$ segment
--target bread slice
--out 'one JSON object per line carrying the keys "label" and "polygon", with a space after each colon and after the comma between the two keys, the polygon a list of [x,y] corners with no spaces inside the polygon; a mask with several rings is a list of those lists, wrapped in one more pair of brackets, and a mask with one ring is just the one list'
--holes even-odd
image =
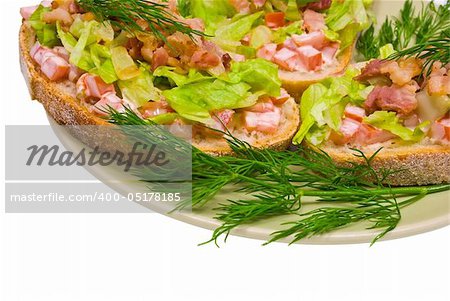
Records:
{"label": "bread slice", "polygon": [[353,52],[354,47],[352,46],[344,50],[337,58],[337,63],[321,71],[315,72],[288,71],[282,70],[279,71],[279,76],[282,82],[283,88],[292,96],[299,101],[303,92],[311,85],[331,76],[335,76],[340,74],[344,72],[349,63],[352,58]]}
{"label": "bread slice", "polygon": [[[41,102],[49,115],[51,115],[58,124],[75,126],[82,125],[111,125],[106,121],[90,112],[88,105],[76,98],[76,88],[75,84],[69,81],[57,82],[50,81],[41,73],[39,68],[30,55],[30,50],[36,40],[35,34],[32,28],[25,21],[21,27],[19,37],[20,57],[21,67],[29,89],[32,98]],[[235,130],[233,134],[259,148],[270,148],[282,150],[288,147],[299,126],[299,108],[292,97],[283,105],[282,110],[283,121],[278,131],[275,135],[263,135],[259,133],[249,133],[243,130]],[[200,149],[210,154],[217,155],[231,154],[231,150],[226,142],[222,139],[193,137],[193,144]],[[89,137],[79,137],[84,142],[88,144]]]}
{"label": "bread slice", "polygon": [[[450,144],[434,144],[429,138],[422,140],[422,142],[410,145],[397,145],[387,142],[383,144],[376,144],[359,148],[368,158],[378,150],[383,147],[372,162],[374,169],[379,171],[388,169],[398,171],[387,179],[390,184],[394,186],[428,185],[435,184],[450,183]],[[335,162],[342,166],[348,165],[348,162],[363,162],[363,159],[355,157],[355,151],[348,146],[337,146],[330,142],[320,148],[329,154]]]}

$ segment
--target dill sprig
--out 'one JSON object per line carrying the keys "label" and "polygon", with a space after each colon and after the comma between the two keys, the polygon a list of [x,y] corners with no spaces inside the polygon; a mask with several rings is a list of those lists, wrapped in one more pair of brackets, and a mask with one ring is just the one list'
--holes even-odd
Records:
{"label": "dill sprig", "polygon": [[442,38],[427,41],[395,53],[388,57],[388,60],[395,60],[403,57],[407,58],[410,57],[414,57],[423,60],[423,74],[428,75],[431,73],[434,62],[440,62],[444,65],[450,63],[450,30],[448,30]]}
{"label": "dill sprig", "polygon": [[186,24],[182,22],[174,15],[169,11],[166,3],[161,3],[145,0],[77,0],[77,3],[86,11],[92,12],[100,21],[110,21],[112,25],[132,33],[145,31],[136,20],[141,20],[145,21],[153,34],[164,41],[166,41],[165,32],[170,33],[178,31],[189,35],[191,38],[195,35],[201,36],[205,34],[201,32],[193,29]]}
{"label": "dill sprig", "polygon": [[[192,146],[192,198],[181,204],[179,210],[191,204],[194,210],[206,204],[227,186],[241,192],[245,198],[238,200],[229,200],[220,204],[214,209],[217,213],[215,218],[222,223],[213,233],[211,239],[204,243],[218,243],[222,236],[225,240],[235,228],[275,216],[284,216],[298,220],[287,224],[288,228],[275,232],[267,244],[291,236],[294,243],[305,238],[326,233],[357,223],[369,223],[368,229],[379,229],[380,233],[374,238],[373,243],[394,229],[401,220],[401,209],[418,201],[428,194],[450,190],[449,184],[423,187],[391,187],[386,183],[398,170],[374,170],[373,164],[378,152],[369,157],[360,151],[354,150],[355,159],[344,166],[337,165],[328,154],[320,150],[301,147],[296,150],[282,152],[266,149],[257,149],[245,142],[237,139],[229,133],[224,133],[229,145],[234,152],[234,156],[215,157],[206,154]],[[140,118],[132,111],[128,109],[125,113],[111,112],[110,121],[120,125],[147,125],[151,123]],[[314,197],[318,204],[324,204],[319,209],[303,212],[303,197]],[[168,139],[179,139],[157,128],[156,133],[148,133],[149,142],[161,138]]]}
{"label": "dill sprig", "polygon": [[402,9],[399,17],[387,17],[376,35],[374,25],[362,33],[357,43],[357,51],[367,60],[379,57],[379,48],[390,43],[396,51],[401,51],[415,44],[426,44],[430,41],[433,41],[445,37],[450,29],[450,0],[447,0],[446,4],[438,6],[431,0],[427,5],[423,4],[420,10],[416,11],[411,0],[407,0]]}

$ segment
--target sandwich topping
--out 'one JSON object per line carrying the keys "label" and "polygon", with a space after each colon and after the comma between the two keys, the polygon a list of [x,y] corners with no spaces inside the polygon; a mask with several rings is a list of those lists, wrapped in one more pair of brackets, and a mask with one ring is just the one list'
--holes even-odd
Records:
{"label": "sandwich topping", "polygon": [[[206,30],[204,21],[199,18],[182,17],[176,2],[131,0],[118,2],[116,9],[111,5],[102,14],[84,9],[95,5],[106,5],[103,0],[93,1],[56,0],[43,1],[40,5],[21,9],[21,15],[36,32],[37,40],[30,52],[31,57],[40,67],[41,72],[51,81],[71,81],[75,84],[78,98],[95,114],[106,117],[109,106],[121,112],[126,105],[143,118],[178,128],[184,124],[192,125],[196,133],[214,138],[223,135],[215,130],[242,128],[249,133],[256,132],[267,134],[275,133],[282,121],[282,106],[290,97],[281,87],[277,65],[260,58],[239,60],[239,56],[218,46],[215,39],[207,39],[202,32]],[[119,10],[136,5],[149,11],[151,5],[156,5],[166,13],[177,21],[160,26],[155,30],[155,25],[144,18],[128,19],[125,11]]]}
{"label": "sandwich topping", "polygon": [[[333,78],[312,86],[303,94],[301,107],[303,120],[301,128],[294,140],[297,144],[305,139],[314,144],[333,143],[337,145],[363,146],[384,143],[384,145],[395,145],[428,141],[448,144],[450,140],[450,64],[444,65],[439,62],[434,62],[428,75],[422,73],[424,66],[423,60],[415,58],[405,58],[397,61],[383,60],[376,59],[371,61],[360,71],[356,69],[349,69],[345,75],[339,78]],[[316,98],[315,102],[310,98]]]}
{"label": "sandwich topping", "polygon": [[286,0],[219,0],[213,1],[193,0],[179,0],[183,7],[182,14],[186,16],[205,19],[206,33],[213,36],[212,40],[223,49],[233,54],[236,59],[262,58],[268,60],[278,65],[280,70],[305,73],[322,71],[339,64],[338,60],[340,55],[345,50],[353,45],[359,32],[368,27],[369,21],[366,9],[373,1],[351,0],[332,0],[308,1]]}

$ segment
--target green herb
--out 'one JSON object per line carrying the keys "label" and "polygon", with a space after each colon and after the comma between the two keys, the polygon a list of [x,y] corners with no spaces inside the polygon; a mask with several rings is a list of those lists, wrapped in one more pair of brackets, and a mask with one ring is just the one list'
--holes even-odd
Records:
{"label": "green herb", "polygon": [[100,21],[104,21],[109,20],[111,24],[129,32],[144,31],[144,29],[138,24],[137,20],[142,20],[146,22],[152,32],[159,38],[166,42],[163,32],[182,32],[192,37],[195,35],[204,35],[202,32],[191,29],[188,25],[181,22],[169,11],[166,3],[158,3],[146,0],[77,0],[78,4],[85,10],[93,13]]}
{"label": "green herb", "polygon": [[[229,145],[234,152],[234,156],[215,157],[206,154],[192,146],[192,182],[193,198],[179,205],[180,210],[191,204],[194,209],[204,205],[221,191],[225,186],[232,187],[249,197],[241,200],[230,200],[214,208],[218,212],[215,218],[222,223],[213,233],[212,238],[205,243],[213,242],[217,244],[220,237],[225,236],[225,241],[231,231],[237,227],[275,216],[297,217],[297,221],[288,224],[289,228],[275,232],[268,243],[284,238],[294,236],[292,243],[305,238],[330,232],[355,223],[364,222],[369,223],[369,229],[380,229],[380,233],[374,238],[373,243],[395,228],[401,219],[401,209],[418,201],[428,194],[442,191],[450,190],[450,185],[442,185],[423,187],[391,187],[385,184],[398,171],[388,170],[375,170],[371,164],[379,152],[368,158],[362,152],[355,150],[355,162],[348,162],[347,166],[338,166],[329,155],[322,151],[303,147],[293,151],[280,152],[267,149],[257,149],[235,138],[229,133],[224,133]],[[110,122],[121,125],[147,125],[152,123],[141,119],[128,108],[124,114],[111,110]],[[187,142],[177,142],[178,138],[158,128],[155,132],[151,126],[148,137],[149,141],[160,139],[176,142],[187,148]],[[322,208],[303,213],[302,201],[304,197],[314,197],[325,205]],[[407,200],[398,201],[406,196]]]}
{"label": "green herb", "polygon": [[377,35],[373,25],[361,35],[357,43],[357,49],[362,56],[367,60],[379,57],[379,49],[386,44],[392,44],[395,50],[400,51],[413,45],[418,44],[426,44],[431,40],[437,40],[446,36],[450,29],[450,0],[447,0],[446,4],[438,6],[431,1],[427,4],[422,4],[421,10],[415,11],[412,0],[407,0],[404,5],[398,18],[394,17],[387,17]]}
{"label": "green herb", "polygon": [[450,63],[450,30],[443,33],[443,37],[436,39],[430,40],[416,45],[393,54],[386,59],[391,60],[395,60],[404,57],[413,57],[421,59],[424,61],[423,68],[423,74],[430,75],[434,62],[440,62],[444,65]]}

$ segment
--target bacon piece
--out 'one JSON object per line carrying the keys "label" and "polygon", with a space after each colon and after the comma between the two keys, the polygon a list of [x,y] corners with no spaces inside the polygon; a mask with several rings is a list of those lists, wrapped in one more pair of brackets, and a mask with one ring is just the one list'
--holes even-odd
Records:
{"label": "bacon piece", "polygon": [[354,79],[362,83],[368,83],[368,80],[372,79],[372,78],[381,76],[385,75],[381,72],[381,69],[384,63],[382,60],[376,59],[371,61],[361,70],[361,74],[355,77]]}
{"label": "bacon piece", "polygon": [[416,76],[420,74],[422,69],[420,65],[416,59],[405,59],[407,60],[402,60],[398,62],[394,61],[390,61],[385,63],[381,66],[380,70],[382,74],[388,73],[391,80],[395,84],[402,86],[408,83]]}
{"label": "bacon piece", "polygon": [[195,51],[199,48],[192,40],[189,36],[183,33],[179,32],[175,32],[175,33],[167,37],[168,43],[164,46],[169,55],[173,57],[178,57],[182,55],[189,57],[192,56]]}
{"label": "bacon piece", "polygon": [[50,51],[50,49],[42,46],[41,45],[39,42],[36,42],[32,47],[30,50],[30,56],[40,65],[42,64],[42,60],[45,53],[49,51]]}
{"label": "bacon piece", "polygon": [[95,103],[93,107],[93,111],[98,114],[104,116],[108,116],[108,112],[109,108],[112,108],[120,112],[124,112],[123,100],[117,96],[115,92],[110,92],[105,94],[104,94],[99,101]]}
{"label": "bacon piece", "polygon": [[339,44],[338,43],[334,43],[329,46],[325,47],[321,50],[323,57],[324,63],[332,63],[335,58],[337,52],[339,48]]}
{"label": "bacon piece", "polygon": [[203,49],[197,51],[192,55],[191,62],[190,61],[191,66],[195,67],[201,70],[207,70],[219,65],[221,62],[221,58],[216,54]]}
{"label": "bacon piece", "polygon": [[308,9],[304,11],[303,16],[304,26],[308,32],[318,31],[322,30],[326,28],[324,15],[320,13],[314,11],[310,9]]}
{"label": "bacon piece", "polygon": [[315,32],[306,33],[299,35],[295,34],[291,36],[293,40],[297,46],[306,46],[308,45],[313,47],[317,49],[321,49],[324,47],[325,43],[325,34],[321,31],[313,31]]}
{"label": "bacon piece", "polygon": [[58,56],[54,54],[49,53],[43,58],[41,66],[41,70],[51,81],[55,81],[60,80],[67,78],[70,70],[70,66],[67,61]]}
{"label": "bacon piece", "polygon": [[263,58],[267,60],[272,60],[274,56],[277,51],[277,45],[273,43],[269,43],[271,44],[267,44],[260,48],[257,52],[257,57],[259,58]]}
{"label": "bacon piece", "polygon": [[361,127],[361,123],[357,121],[350,118],[344,118],[339,129],[339,132],[337,133],[333,131],[330,136],[330,140],[334,142],[337,145],[343,145],[349,143],[356,134],[360,128]]}
{"label": "bacon piece", "polygon": [[36,10],[38,7],[36,4],[35,6],[31,6],[25,7],[20,8],[20,13],[23,19],[28,20],[31,16]]}
{"label": "bacon piece", "polygon": [[63,47],[59,46],[55,47],[52,50],[54,53],[62,58],[67,61],[69,61],[70,57],[70,53]]}
{"label": "bacon piece", "polygon": [[363,108],[348,104],[345,109],[344,111],[344,115],[348,118],[350,118],[356,121],[361,122],[362,122],[364,117],[366,117],[365,111]]}
{"label": "bacon piece", "polygon": [[152,70],[154,70],[160,66],[164,66],[168,64],[169,56],[165,48],[161,47],[159,48],[157,48],[153,54],[152,59]]}
{"label": "bacon piece", "polygon": [[399,113],[404,115],[408,115],[417,108],[418,102],[415,96],[415,92],[420,88],[413,80],[411,84],[400,87],[396,85],[388,86],[376,86],[369,95],[367,99],[364,104],[366,111],[370,112],[374,112],[378,108],[389,111],[395,111]]}
{"label": "bacon piece", "polygon": [[274,54],[273,60],[274,62],[284,69],[290,71],[295,71],[300,70],[304,67],[301,63],[299,54],[296,52],[286,48],[283,48]]}
{"label": "bacon piece", "polygon": [[253,4],[255,5],[255,8],[260,8],[264,6],[267,0],[253,0]]}
{"label": "bacon piece", "polygon": [[323,64],[322,53],[313,47],[311,46],[302,46],[297,49],[297,53],[298,53],[303,64],[309,71],[314,71],[320,68]]}
{"label": "bacon piece", "polygon": [[291,98],[291,97],[285,89],[281,88],[281,92],[279,97],[276,98],[274,97],[271,98],[272,103],[276,105],[281,105],[285,103],[285,102]]}
{"label": "bacon piece", "polygon": [[274,111],[275,107],[271,100],[269,99],[265,99],[267,100],[261,101],[259,102],[252,106],[253,107],[246,108],[246,111],[261,113],[269,112]]}
{"label": "bacon piece", "polygon": [[244,13],[249,13],[250,11],[250,1],[248,0],[229,0],[231,4],[236,10],[237,12]]}
{"label": "bacon piece", "polygon": [[438,96],[449,95],[450,93],[450,76],[446,75],[441,75],[443,76],[432,76],[429,78],[427,86],[428,94],[432,96]]}
{"label": "bacon piece", "polygon": [[414,129],[416,127],[420,124],[420,120],[417,114],[411,114],[411,115],[406,117],[403,122],[404,126],[410,128]]}
{"label": "bacon piece", "polygon": [[286,48],[292,50],[294,50],[295,51],[298,47],[296,43],[294,42],[293,38],[288,38],[283,42],[282,47],[282,48]]}
{"label": "bacon piece", "polygon": [[358,145],[368,145],[376,143],[382,143],[388,141],[397,137],[397,136],[387,131],[376,128],[370,125],[364,124],[362,124],[354,138],[354,143]]}
{"label": "bacon piece", "polygon": [[250,132],[254,131],[258,131],[264,133],[274,133],[277,131],[279,124],[281,120],[281,111],[278,107],[274,107],[274,111],[271,112],[259,113],[244,111],[244,125],[246,129]]}
{"label": "bacon piece", "polygon": [[97,99],[102,98],[102,96],[108,93],[115,93],[114,85],[110,84],[106,84],[99,76],[86,73],[81,76],[78,80],[76,84],[77,88],[77,94],[83,98],[92,98]]}
{"label": "bacon piece", "polygon": [[68,79],[73,82],[77,82],[79,78],[83,75],[84,71],[79,68],[78,67],[71,64],[70,66],[70,70],[68,75]]}
{"label": "bacon piece", "polygon": [[446,140],[450,141],[450,118],[445,118],[434,122],[431,128],[431,129],[430,133],[432,138],[438,140],[442,140],[446,139]]}
{"label": "bacon piece", "polygon": [[308,3],[306,7],[309,9],[318,11],[319,10],[323,10],[327,9],[331,7],[332,0],[321,0],[317,2],[314,2]]}
{"label": "bacon piece", "polygon": [[224,135],[220,132],[225,132],[230,124],[231,124],[235,111],[228,109],[224,109],[226,110],[219,111],[212,114],[212,118],[206,124],[207,128],[202,128],[201,131],[206,134],[212,136],[220,136]]}
{"label": "bacon piece", "polygon": [[57,21],[61,21],[64,25],[68,25],[72,24],[73,20],[73,19],[69,11],[62,8],[57,8],[53,10],[45,13],[42,18],[44,22],[49,23],[56,23]]}
{"label": "bacon piece", "polygon": [[203,20],[199,18],[194,18],[190,19],[186,19],[182,21],[184,23],[188,25],[191,29],[196,30],[202,32],[205,30],[205,25]]}

